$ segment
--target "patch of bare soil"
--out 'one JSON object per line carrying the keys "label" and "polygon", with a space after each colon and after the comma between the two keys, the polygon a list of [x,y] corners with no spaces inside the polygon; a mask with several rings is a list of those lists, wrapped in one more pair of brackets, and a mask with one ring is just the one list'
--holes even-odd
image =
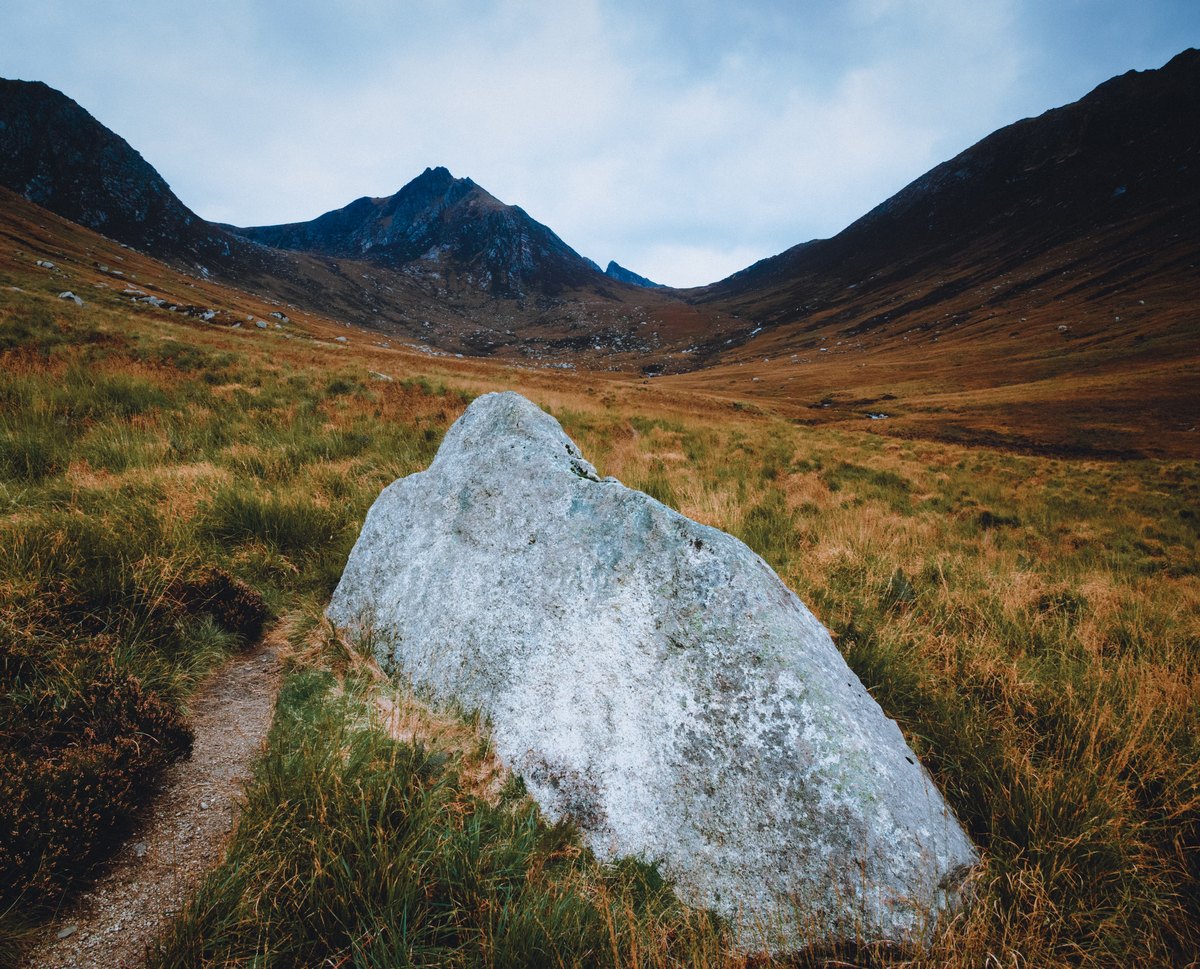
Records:
{"label": "patch of bare soil", "polygon": [[48,929],[44,938],[27,958],[30,969],[123,969],[143,965],[146,947],[179,910],[204,873],[220,860],[240,808],[240,796],[255,754],[260,750],[270,725],[279,686],[279,656],[285,641],[278,629],[268,634],[259,647],[226,663],[198,691],[193,700],[191,721],[195,738],[192,756],[171,766],[144,822],[116,856],[108,872]]}

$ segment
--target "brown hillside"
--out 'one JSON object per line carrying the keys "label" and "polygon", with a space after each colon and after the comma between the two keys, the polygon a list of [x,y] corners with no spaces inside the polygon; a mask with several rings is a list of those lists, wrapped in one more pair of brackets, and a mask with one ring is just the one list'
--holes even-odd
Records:
{"label": "brown hillside", "polygon": [[1187,50],[1158,71],[1132,72],[1107,82],[1078,102],[1002,129],[919,179],[832,239],[807,243],[687,296],[698,306],[719,308],[749,321],[748,340],[726,354],[721,368],[680,379],[679,384],[768,398],[803,419],[828,420],[886,412],[887,430],[1081,454],[1194,453],[1199,413],[1193,388],[1200,343],[1200,133],[1193,122],[1200,114],[1200,52]]}

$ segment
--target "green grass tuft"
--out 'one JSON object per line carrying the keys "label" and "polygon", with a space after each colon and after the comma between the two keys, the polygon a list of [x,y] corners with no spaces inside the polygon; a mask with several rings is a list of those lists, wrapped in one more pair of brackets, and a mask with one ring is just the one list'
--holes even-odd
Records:
{"label": "green grass tuft", "polygon": [[512,787],[509,798],[493,803],[465,790],[454,759],[426,748],[420,740],[398,742],[366,724],[358,699],[335,690],[329,673],[310,669],[293,672],[285,685],[265,757],[261,760],[227,861],[210,875],[152,956],[150,966],[207,965],[315,966],[323,964],[477,966],[612,966],[632,964],[637,953],[661,952],[669,936],[688,940],[676,955],[688,957],[720,940],[716,925],[687,914],[653,867],[629,861],[611,868],[598,867],[570,827],[543,824],[534,805]]}

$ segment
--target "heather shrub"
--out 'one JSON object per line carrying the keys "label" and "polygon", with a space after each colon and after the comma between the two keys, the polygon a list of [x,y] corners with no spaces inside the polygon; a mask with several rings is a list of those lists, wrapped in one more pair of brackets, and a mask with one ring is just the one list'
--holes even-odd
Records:
{"label": "heather shrub", "polygon": [[105,856],[124,831],[159,774],[174,759],[191,751],[191,733],[177,709],[113,662],[113,642],[101,638],[55,650],[38,641],[18,636],[9,628],[0,640],[0,665],[8,690],[0,706],[0,904],[10,905],[19,900],[46,905],[58,897],[98,859]]}
{"label": "heather shrub", "polygon": [[269,610],[261,594],[224,570],[213,566],[209,566],[176,580],[168,590],[167,599],[188,615],[194,617],[208,616],[222,629],[235,635],[245,644],[251,644],[261,636],[264,625],[269,617]]}

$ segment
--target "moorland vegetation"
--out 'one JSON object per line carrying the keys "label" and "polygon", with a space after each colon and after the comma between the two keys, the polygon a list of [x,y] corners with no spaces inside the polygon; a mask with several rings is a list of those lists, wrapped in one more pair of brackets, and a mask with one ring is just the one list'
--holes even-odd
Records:
{"label": "moorland vegetation", "polygon": [[[98,291],[82,307],[57,299],[52,280],[5,270],[0,323],[0,964],[15,965],[24,939],[87,883],[133,824],[163,766],[188,752],[187,702],[201,679],[272,620],[289,624],[292,643],[276,719],[226,856],[151,955],[151,965],[745,965],[717,921],[682,909],[651,864],[596,865],[569,827],[545,825],[515,779],[489,787],[478,780],[489,758],[485,728],[461,711],[434,710],[375,675],[361,645],[343,642],[319,620],[367,508],[384,485],[429,463],[444,431],[475,393],[512,386],[552,411],[596,466],[696,519],[737,534],[769,562],[830,629],[849,663],[921,756],[984,855],[973,904],[926,953],[859,951],[838,956],[894,965],[1110,966],[1187,964],[1200,945],[1200,613],[1196,461],[1077,461],[793,423],[756,406],[655,391],[639,380],[469,365],[328,340],[321,332],[233,330],[129,306]],[[397,736],[378,715],[380,697],[426,726]]]}

